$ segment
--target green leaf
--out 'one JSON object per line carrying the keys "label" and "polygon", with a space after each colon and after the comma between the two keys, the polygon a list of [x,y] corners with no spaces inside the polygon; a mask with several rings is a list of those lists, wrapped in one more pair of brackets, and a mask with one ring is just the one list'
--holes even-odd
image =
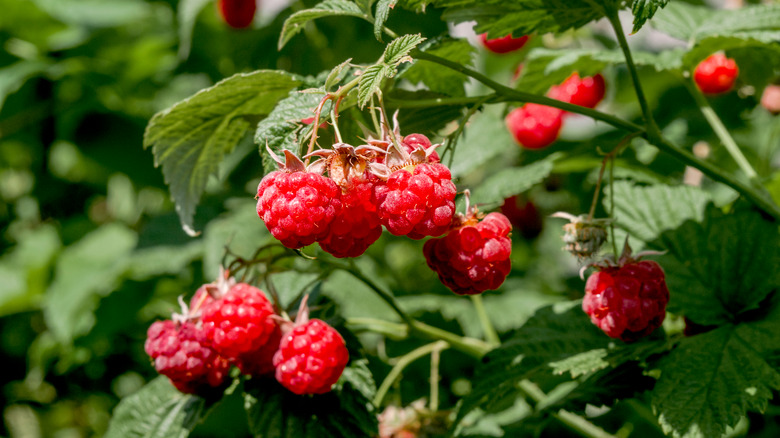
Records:
{"label": "green leaf", "polygon": [[298,396],[278,384],[275,379],[254,379],[246,383],[245,407],[249,419],[250,429],[256,437],[293,438],[343,438],[377,436],[378,430],[376,415],[367,396],[373,394],[373,383],[364,361],[354,361],[344,372],[332,391],[325,394],[309,396]]}
{"label": "green leaf", "polygon": [[185,230],[192,233],[195,208],[204,190],[209,177],[215,174],[223,157],[232,151],[251,126],[247,116],[260,116],[269,114],[278,101],[301,82],[284,72],[263,70],[247,74],[234,75],[155,115],[148,124],[144,137],[144,148],[152,147],[156,165],[161,165],[180,219]]}
{"label": "green leaf", "polygon": [[380,90],[382,82],[388,75],[392,69],[383,63],[379,63],[368,67],[363,71],[358,84],[358,104],[362,109],[369,102],[374,94]]}
{"label": "green leaf", "polygon": [[191,48],[193,31],[197,18],[199,14],[207,4],[212,3],[212,0],[179,0],[177,8],[179,47],[178,55],[180,59],[187,59]]}
{"label": "green leaf", "polygon": [[502,109],[500,105],[489,105],[483,111],[474,115],[461,136],[457,141],[454,159],[450,168],[454,179],[461,178],[508,151],[515,151],[517,147],[514,139],[505,127],[502,115]]}
{"label": "green leaf", "polygon": [[137,239],[136,233],[118,224],[108,224],[88,234],[76,243],[69,246],[64,250],[57,261],[54,279],[46,292],[46,298],[43,312],[48,327],[61,344],[69,344],[75,338],[88,332],[95,323],[93,311],[97,306],[98,299],[112,292],[119,284],[128,267],[131,252],[136,245]]}
{"label": "green leaf", "polygon": [[19,90],[24,83],[30,78],[46,71],[49,67],[51,63],[35,60],[22,60],[8,66],[0,68],[0,110],[2,108],[6,98],[10,95]]}
{"label": "green leaf", "polygon": [[203,268],[205,278],[217,278],[226,246],[230,248],[232,254],[250,260],[257,249],[268,242],[272,238],[265,225],[256,213],[256,202],[249,196],[225,200],[225,206],[228,211],[208,223],[203,232],[204,247]]}
{"label": "green leaf", "polygon": [[511,34],[517,36],[534,32],[541,34],[549,32],[559,33],[569,29],[581,27],[590,22],[605,16],[608,8],[616,7],[617,2],[613,0],[600,1],[592,0],[516,0],[512,1],[500,0],[440,0],[435,2],[437,7],[446,7],[443,19],[458,23],[470,21],[477,21],[474,30],[478,33],[488,32],[490,38],[496,38]]}
{"label": "green leaf", "polygon": [[546,178],[552,170],[554,162],[561,156],[557,154],[553,154],[546,158],[523,167],[516,167],[504,169],[489,177],[476,188],[472,190],[471,197],[472,203],[477,203],[485,206],[486,210],[499,205],[507,198],[523,192],[529,189]]}
{"label": "green leaf", "polygon": [[728,325],[707,333],[683,339],[679,346],[662,362],[661,375],[652,393],[651,402],[665,433],[678,437],[691,438],[719,437],[723,435],[727,427],[734,427],[748,410],[763,411],[774,392],[780,389],[780,374],[764,360],[771,354],[776,354],[778,347],[776,334],[780,329],[778,312],[776,308],[767,320],[734,326]]}
{"label": "green leaf", "polygon": [[[462,116],[463,108],[458,105],[438,105],[434,106],[421,108],[398,108],[400,111],[398,119],[405,132],[414,132],[421,133],[430,137],[434,137],[438,135],[440,130],[445,127],[448,123]],[[396,102],[404,103],[403,102],[426,99],[435,99],[445,97],[444,95],[424,90],[411,91],[400,89],[392,89],[386,96],[385,104],[389,114],[392,114],[396,108]]]}
{"label": "green leaf", "polygon": [[374,35],[377,40],[382,41],[382,34],[384,25],[389,15],[390,10],[395,7],[398,0],[379,0],[376,7],[374,26]]}
{"label": "green leaf", "polygon": [[632,33],[638,32],[647,20],[651,19],[659,8],[664,8],[669,2],[669,0],[634,0],[632,6],[632,12],[634,16],[634,23]]}
{"label": "green leaf", "polygon": [[[662,232],[677,228],[687,220],[699,222],[703,221],[706,206],[711,200],[710,194],[698,188],[684,185],[676,186],[661,185],[639,186],[627,181],[616,181],[613,186],[614,192],[615,218],[617,225],[629,232],[631,236],[639,239],[644,242],[649,242],[660,236]],[[607,210],[611,204],[611,189],[606,187],[603,205]]]}
{"label": "green leaf", "polygon": [[559,361],[586,351],[606,348],[611,340],[592,324],[580,307],[580,302],[571,302],[564,305],[543,307],[506,342],[496,349],[488,353],[476,370],[472,392],[465,397],[458,413],[458,421],[478,406],[489,413],[509,399],[513,400],[519,393],[517,385],[520,381],[531,378],[540,373],[550,374],[548,363]]}
{"label": "green leaf", "polygon": [[350,62],[352,61],[352,57],[348,59],[332,69],[328,75],[323,86],[324,90],[329,90],[341,81],[346,74],[346,73],[350,71]]}
{"label": "green leaf", "polygon": [[[429,90],[451,96],[466,96],[464,87],[467,77],[450,69],[443,68],[439,65],[425,60],[418,60],[411,66],[398,75],[414,84],[424,83]],[[421,50],[458,63],[464,65],[472,64],[472,56],[475,48],[464,39],[441,39],[430,41],[426,48],[421,46]]]}
{"label": "green leaf", "polygon": [[323,17],[334,16],[350,16],[363,18],[366,14],[356,3],[346,0],[325,0],[312,8],[297,12],[288,17],[284,24],[279,38],[278,49],[282,49],[290,39],[303,30],[303,28],[309,21]]}
{"label": "green leaf", "polygon": [[150,382],[137,392],[123,399],[114,410],[105,438],[186,438],[201,416],[205,402],[202,398],[181,393],[173,387],[166,377],[160,376]]}
{"label": "green leaf", "polygon": [[140,249],[133,252],[130,258],[129,265],[129,277],[137,281],[141,281],[162,275],[171,275],[181,273],[192,261],[202,258],[204,250],[203,241],[198,240],[182,245],[157,246]]}
{"label": "green leaf", "polygon": [[605,368],[611,365],[604,359],[608,354],[607,348],[599,348],[574,355],[560,361],[548,363],[555,374],[559,374],[570,373],[572,378],[576,378],[584,374],[588,374]]}
{"label": "green leaf", "polygon": [[703,224],[688,220],[676,229],[664,232],[652,245],[660,249],[666,249],[670,253],[660,257],[659,262],[665,270],[670,294],[669,311],[684,315],[700,325],[713,325],[735,320],[743,312],[756,308],[771,292],[780,288],[780,272],[776,268],[780,262],[780,237],[775,224],[766,220],[757,212],[743,211],[724,216],[715,209],[710,209]]}
{"label": "green leaf", "polygon": [[[419,34],[407,34],[395,39],[388,44],[383,55],[383,62],[393,68],[393,72],[395,72],[395,68],[402,62],[411,62],[412,60],[408,54],[426,39]],[[388,76],[392,77],[393,75]]]}
{"label": "green leaf", "polygon": [[[301,123],[302,119],[313,117],[314,111],[324,95],[313,93],[302,93],[298,91],[291,91],[287,98],[281,100],[274,108],[269,115],[258,124],[255,134],[255,141],[258,145],[260,154],[263,158],[263,170],[265,174],[277,169],[277,164],[267,153],[266,145],[280,157],[284,148],[296,152],[298,151],[299,142],[309,133],[312,125],[307,126]],[[323,110],[322,116],[326,116],[332,104],[328,103]]]}
{"label": "green leaf", "polygon": [[674,2],[656,15],[652,20],[652,27],[675,38],[685,41],[693,41],[695,37],[697,30],[704,22],[710,20],[715,12],[710,8],[688,4],[683,2]]}
{"label": "green leaf", "polygon": [[138,0],[32,0],[40,9],[55,18],[67,24],[91,27],[114,27],[142,21],[148,19],[152,13],[151,4]]}

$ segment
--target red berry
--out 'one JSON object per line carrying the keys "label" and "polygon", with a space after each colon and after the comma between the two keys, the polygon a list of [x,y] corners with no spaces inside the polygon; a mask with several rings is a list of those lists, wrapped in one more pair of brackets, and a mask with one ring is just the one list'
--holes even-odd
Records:
{"label": "red berry", "polygon": [[579,74],[575,72],[560,85],[551,87],[548,96],[554,99],[589,108],[595,108],[605,95],[605,81],[601,73],[591,77],[580,78]]}
{"label": "red berry", "polygon": [[550,145],[557,140],[562,124],[562,119],[564,111],[552,107],[530,103],[513,110],[506,116],[505,123],[517,142],[522,146],[529,149],[540,149]]}
{"label": "red berry", "polygon": [[227,24],[234,28],[247,28],[253,21],[256,10],[256,0],[218,0],[218,9],[222,17]]}
{"label": "red berry", "polygon": [[625,341],[633,341],[648,335],[662,324],[665,317],[665,309],[670,296],[666,285],[664,271],[655,261],[636,261],[630,260],[621,265],[600,267],[588,278],[585,288],[586,293],[582,305],[585,312],[590,315],[591,321],[612,338],[619,338]]}
{"label": "red berry", "polygon": [[298,171],[290,172],[281,170],[269,173],[263,178],[258,187],[257,196],[258,200],[257,207],[258,216],[264,221],[271,234],[285,246],[294,249],[302,248],[328,235],[330,225],[337,213],[341,209],[340,190],[331,179],[311,172]]}
{"label": "red berry", "polygon": [[764,90],[761,99],[761,105],[767,110],[774,114],[780,113],[780,85],[773,85],[769,84]]}
{"label": "red berry", "polygon": [[533,202],[524,200],[519,195],[505,199],[500,211],[507,217],[514,228],[518,230],[527,239],[532,239],[536,237],[541,233],[543,225],[542,218]]}
{"label": "red berry", "polygon": [[494,53],[503,54],[515,51],[521,49],[527,42],[530,36],[524,35],[514,39],[511,34],[503,37],[492,39],[487,39],[487,32],[480,35],[481,41],[485,48]]}
{"label": "red berry", "polygon": [[425,243],[423,251],[429,267],[437,273],[442,283],[459,295],[471,295],[498,288],[504,281],[511,269],[511,241],[508,237],[512,227],[508,219],[502,213],[491,213],[479,222],[474,218],[466,220],[465,224],[453,229],[445,237],[429,240]]}
{"label": "red berry", "polygon": [[273,358],[273,363],[276,368],[275,378],[284,386],[295,394],[321,394],[330,391],[332,386],[340,377],[349,360],[349,355],[344,340],[338,332],[326,323],[318,319],[312,319],[307,322],[294,327],[291,331],[284,335],[277,351]]}
{"label": "red berry", "polygon": [[145,344],[145,351],[153,359],[155,368],[159,373],[166,376],[178,390],[184,393],[194,394],[212,387],[218,387],[224,383],[229,371],[230,365],[227,359],[221,356],[210,346],[206,334],[202,328],[190,322],[177,323],[169,320],[155,322],[149,327]]}
{"label": "red berry", "polygon": [[729,91],[733,86],[739,73],[739,69],[734,59],[728,58],[722,53],[716,53],[701,61],[694,70],[694,80],[700,90],[706,94],[720,94]]}
{"label": "red berry", "polygon": [[375,177],[369,176],[368,178],[360,177],[353,178],[342,191],[341,198],[343,207],[331,224],[328,235],[318,242],[322,249],[336,257],[356,257],[364,253],[370,245],[374,243],[382,234],[382,226],[375,205],[372,201],[372,195],[375,183],[379,180]]}
{"label": "red berry", "polygon": [[374,192],[374,200],[382,224],[394,235],[405,235],[413,239],[420,239],[426,236],[440,236],[448,230],[455,212],[454,200],[457,190],[451,179],[450,169],[440,163],[422,163],[415,166],[412,171],[404,168],[393,171],[385,184],[377,185]]}
{"label": "red berry", "polygon": [[257,350],[239,355],[236,360],[236,364],[243,374],[253,376],[261,376],[269,374],[275,371],[273,363],[273,358],[279,346],[282,336],[281,330],[278,327],[272,331],[266,343]]}
{"label": "red berry", "polygon": [[255,352],[266,344],[277,325],[272,316],[274,312],[272,305],[261,290],[245,283],[238,283],[227,291],[223,296],[218,299],[208,301],[203,307],[201,319],[204,329],[214,348],[223,356],[235,361],[241,354]]}
{"label": "red berry", "polygon": [[[418,134],[410,134],[404,137],[402,143],[407,152],[411,153],[418,148],[426,149],[431,148],[432,144],[428,137],[422,134]],[[428,157],[428,162],[434,162],[436,163],[440,162],[440,158],[437,152],[433,151]]]}

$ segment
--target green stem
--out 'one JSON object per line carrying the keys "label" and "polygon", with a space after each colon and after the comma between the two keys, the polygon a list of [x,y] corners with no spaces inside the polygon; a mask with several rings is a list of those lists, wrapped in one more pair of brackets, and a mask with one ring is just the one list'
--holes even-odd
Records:
{"label": "green stem", "polygon": [[377,285],[374,281],[369,278],[357,269],[337,265],[333,265],[347,272],[360,280],[375,292],[383,299],[404,322],[407,326],[412,327],[416,321],[413,319],[402,310],[393,295]]}
{"label": "green stem", "polygon": [[429,407],[431,411],[435,412],[438,410],[439,402],[439,379],[440,381],[439,371],[441,351],[445,348],[436,348],[431,353],[430,389],[430,398]]}
{"label": "green stem", "polygon": [[388,338],[396,340],[402,340],[408,338],[409,328],[406,324],[401,324],[383,320],[372,318],[354,317],[356,318],[347,318],[344,325],[354,333],[368,332],[380,334]]}
{"label": "green stem", "polygon": [[496,347],[500,345],[501,341],[487,313],[481,295],[477,294],[478,295],[471,295],[470,297],[476,311],[484,332],[486,339],[491,346]]}
{"label": "green stem", "polygon": [[471,105],[477,103],[492,103],[501,102],[502,100],[501,96],[496,93],[487,95],[468,97],[457,97],[441,98],[410,100],[403,100],[387,99],[386,102],[388,106],[400,108],[423,108],[448,105],[459,106]]}
{"label": "green stem", "polygon": [[661,138],[660,131],[655,122],[646,99],[632,55],[616,8],[615,8],[608,14],[608,18],[616,34],[617,39],[626,60],[627,65],[641,109],[643,115],[646,123],[648,134],[653,138]]}
{"label": "green stem", "polygon": [[410,352],[399,358],[397,362],[386,377],[378,389],[373,400],[374,406],[379,407],[390,388],[400,375],[403,370],[411,363],[420,358],[432,353],[434,351],[440,351],[449,347],[447,343],[443,341],[437,341],[418,348]]}
{"label": "green stem", "polygon": [[516,101],[540,104],[557,108],[570,112],[584,115],[604,122],[618,128],[633,132],[636,131],[643,131],[642,127],[633,123],[605,113],[588,108],[533,94],[519,91],[503,85],[474,70],[460,64],[432,54],[416,50],[412,52],[412,56],[417,59],[433,62],[459,72],[465,75],[473,78],[494,90],[506,101]]}
{"label": "green stem", "polygon": [[755,179],[759,176],[748,161],[723,123],[700,90],[689,78],[684,81],[700,110],[730,155],[749,179]]}

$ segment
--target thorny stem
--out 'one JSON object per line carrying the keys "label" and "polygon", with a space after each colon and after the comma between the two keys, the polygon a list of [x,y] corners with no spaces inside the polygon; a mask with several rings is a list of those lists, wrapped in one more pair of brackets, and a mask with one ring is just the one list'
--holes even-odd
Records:
{"label": "thorny stem", "polygon": [[630,75],[632,79],[636,95],[640,105],[641,110],[645,120],[647,129],[646,130],[651,138],[660,138],[661,134],[655,122],[646,99],[632,55],[621,23],[619,17],[617,8],[613,8],[607,16],[615,32],[618,42],[623,52]]}
{"label": "thorny stem", "polygon": [[479,81],[496,91],[505,101],[516,101],[537,103],[584,115],[609,124],[615,127],[633,132],[637,132],[650,143],[674,157],[684,164],[697,168],[713,180],[731,187],[763,211],[780,221],[780,209],[765,192],[758,188],[750,186],[714,165],[698,158],[686,150],[679,147],[665,139],[657,132],[651,133],[645,128],[628,121],[597,111],[536,95],[521,92],[502,85],[488,78],[484,75],[455,62],[428,53],[417,51],[412,52],[415,58],[430,61],[449,68]]}
{"label": "thorny stem", "polygon": [[750,180],[755,179],[759,176],[748,161],[731,135],[706,98],[690,78],[683,80],[686,86],[696,102],[700,110],[728,152],[740,168]]}
{"label": "thorny stem", "polygon": [[487,341],[492,347],[496,347],[500,345],[500,339],[486,311],[481,295],[478,294],[470,296],[475,309],[483,329]]}
{"label": "thorny stem", "polygon": [[449,348],[449,344],[444,341],[438,341],[422,346],[412,351],[397,359],[396,363],[377,390],[376,394],[373,400],[373,405],[379,407],[393,383],[398,379],[404,369],[410,364],[416,360],[438,350],[439,351]]}

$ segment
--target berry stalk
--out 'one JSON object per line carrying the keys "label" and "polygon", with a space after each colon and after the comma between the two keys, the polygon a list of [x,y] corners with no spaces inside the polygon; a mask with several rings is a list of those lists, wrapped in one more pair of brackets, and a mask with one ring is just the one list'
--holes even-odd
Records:
{"label": "berry stalk", "polygon": [[470,297],[476,311],[484,332],[486,340],[493,347],[499,346],[501,342],[499,337],[487,313],[483,303],[482,296],[478,294],[479,295],[471,295]]}
{"label": "berry stalk", "polygon": [[396,364],[387,375],[378,389],[372,402],[374,406],[379,407],[393,383],[398,379],[404,369],[410,364],[416,360],[436,351],[441,351],[451,347],[446,341],[437,341],[432,343],[422,346],[398,358]]}

